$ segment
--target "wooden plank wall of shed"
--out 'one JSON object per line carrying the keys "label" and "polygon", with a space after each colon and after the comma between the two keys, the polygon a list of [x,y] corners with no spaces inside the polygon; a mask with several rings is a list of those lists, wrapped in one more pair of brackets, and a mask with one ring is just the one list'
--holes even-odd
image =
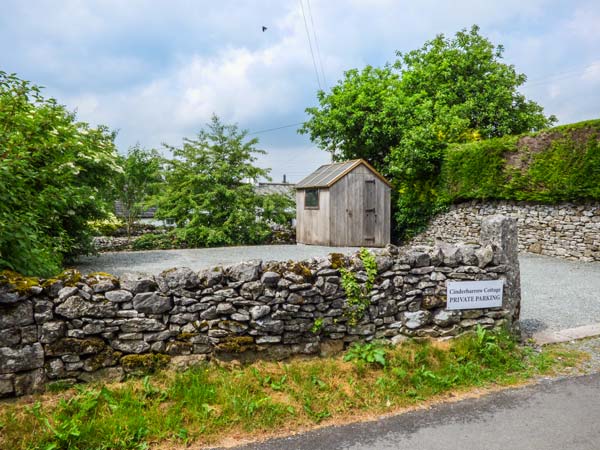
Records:
{"label": "wooden plank wall of shed", "polygon": [[330,210],[330,191],[326,189],[319,189],[319,209],[304,209],[305,191],[299,189],[296,193],[297,222],[296,225],[296,239],[298,243],[318,245],[331,245],[330,238],[330,222],[329,218]]}
{"label": "wooden plank wall of shed", "polygon": [[[354,169],[330,188],[331,214],[330,220],[331,246],[383,246],[389,243],[390,229],[390,188],[378,178],[365,166],[361,165]],[[365,180],[375,180],[376,214],[375,241],[365,241],[365,205],[364,200]]]}

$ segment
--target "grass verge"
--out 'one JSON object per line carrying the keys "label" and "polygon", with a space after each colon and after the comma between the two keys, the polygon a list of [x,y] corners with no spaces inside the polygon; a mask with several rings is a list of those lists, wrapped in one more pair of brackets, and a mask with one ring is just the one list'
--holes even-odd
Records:
{"label": "grass verge", "polygon": [[182,373],[164,372],[114,385],[86,385],[67,390],[0,404],[0,448],[23,449],[123,449],[170,448],[213,444],[229,437],[249,437],[282,430],[294,431],[329,422],[347,420],[358,415],[388,413],[445,394],[493,384],[508,385],[520,383],[535,375],[550,373],[564,366],[574,366],[583,356],[577,352],[550,350],[536,353],[532,348],[518,346],[507,333],[480,330],[448,342],[408,341],[396,348],[377,343],[355,344],[344,356],[309,360],[294,360],[287,363],[263,362],[243,367],[224,366],[213,363],[193,368]]}

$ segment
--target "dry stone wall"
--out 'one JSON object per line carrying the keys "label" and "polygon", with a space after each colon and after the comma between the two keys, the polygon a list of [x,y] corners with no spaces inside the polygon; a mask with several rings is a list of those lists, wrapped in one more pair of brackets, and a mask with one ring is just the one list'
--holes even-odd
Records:
{"label": "dry stone wall", "polygon": [[451,206],[449,211],[434,218],[425,232],[414,239],[411,244],[431,244],[437,239],[453,243],[475,241],[479,240],[480,226],[485,217],[498,214],[517,219],[518,224],[519,240],[518,246],[520,251],[535,253],[551,256],[588,261],[600,261],[600,202],[582,204],[564,203],[556,205],[547,205],[505,201],[503,202],[468,202]]}
{"label": "dry stone wall", "polygon": [[[401,249],[391,246],[373,251],[378,271],[364,316],[353,326],[348,321],[346,294],[341,285],[340,267],[350,268],[360,283],[368,279],[360,257],[333,254],[326,258],[297,262],[269,262],[253,261],[196,272],[186,268],[171,269],[158,275],[126,275],[120,278],[98,273],[80,278],[74,271],[61,279],[6,281],[0,288],[0,396],[12,396],[41,391],[48,382],[72,383],[107,378],[120,379],[128,373],[135,373],[169,365],[178,367],[212,358],[251,360],[255,358],[281,359],[296,354],[318,355],[340,351],[351,341],[384,338],[398,341],[410,336],[444,337],[457,335],[479,325],[488,328],[517,325],[520,296],[515,220],[493,216],[482,226],[482,240],[476,244],[423,246]],[[505,279],[503,306],[499,308],[456,311],[446,310],[446,280],[484,280]]]}

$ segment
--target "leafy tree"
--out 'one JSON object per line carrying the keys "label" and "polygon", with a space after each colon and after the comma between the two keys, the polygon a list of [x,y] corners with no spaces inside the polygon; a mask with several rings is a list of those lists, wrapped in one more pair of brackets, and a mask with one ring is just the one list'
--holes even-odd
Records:
{"label": "leafy tree", "polygon": [[103,217],[107,204],[105,200],[112,188],[112,180],[119,171],[114,144],[114,134],[105,127],[92,128],[88,124],[76,121],[76,117],[53,99],[44,99],[39,87],[0,70],[0,269],[9,268],[26,274],[47,275],[59,271],[65,259],[91,250],[88,220]]}
{"label": "leafy tree", "polygon": [[332,152],[335,159],[365,158],[385,174],[389,176],[396,187],[396,218],[401,235],[413,234],[421,227],[439,204],[437,197],[438,178],[444,151],[449,143],[458,143],[537,130],[547,127],[557,120],[554,116],[545,117],[541,106],[525,98],[517,89],[526,81],[525,75],[517,73],[514,66],[501,62],[504,47],[494,45],[479,33],[478,26],[473,26],[470,31],[461,30],[452,39],[439,35],[419,49],[403,54],[397,52],[397,61],[380,69],[367,67],[361,71],[353,70],[346,72],[344,79],[328,94],[318,92],[320,106],[306,109],[311,117],[299,131],[306,134],[322,148]]}
{"label": "leafy tree", "polygon": [[128,236],[131,237],[131,228],[143,211],[150,206],[148,202],[152,195],[156,193],[162,181],[161,172],[162,156],[155,150],[146,150],[138,145],[130,148],[126,156],[119,156],[119,163],[123,169],[123,173],[117,178],[116,197],[122,204],[124,212],[125,220]]}
{"label": "leafy tree", "polygon": [[192,139],[184,139],[183,147],[169,147],[175,158],[169,162],[166,174],[166,187],[158,199],[158,217],[174,219],[177,225],[176,232],[179,238],[192,245],[207,246],[261,243],[270,233],[270,222],[283,223],[289,219],[290,200],[280,195],[257,195],[253,185],[261,178],[268,178],[268,170],[254,166],[256,155],[265,152],[256,148],[257,139],[247,139],[247,132],[238,130],[237,125],[224,125],[217,116],[213,116],[211,122]]}

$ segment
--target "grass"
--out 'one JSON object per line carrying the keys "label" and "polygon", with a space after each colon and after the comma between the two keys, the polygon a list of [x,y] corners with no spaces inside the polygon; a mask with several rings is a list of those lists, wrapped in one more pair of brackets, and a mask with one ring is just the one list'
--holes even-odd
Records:
{"label": "grass", "polygon": [[278,431],[303,429],[322,423],[347,420],[358,415],[391,412],[449,392],[464,391],[475,386],[504,385],[519,383],[538,374],[549,373],[563,366],[575,365],[582,355],[566,350],[551,350],[538,353],[527,347],[519,347],[507,333],[478,329],[476,333],[445,342],[409,341],[397,347],[380,344],[356,344],[342,357],[291,361],[287,363],[262,362],[242,367],[225,366],[214,363],[196,367],[181,373],[163,372],[113,385],[88,385],[0,404],[0,448],[23,449],[121,449],[172,448],[215,443],[227,437],[251,436]]}

